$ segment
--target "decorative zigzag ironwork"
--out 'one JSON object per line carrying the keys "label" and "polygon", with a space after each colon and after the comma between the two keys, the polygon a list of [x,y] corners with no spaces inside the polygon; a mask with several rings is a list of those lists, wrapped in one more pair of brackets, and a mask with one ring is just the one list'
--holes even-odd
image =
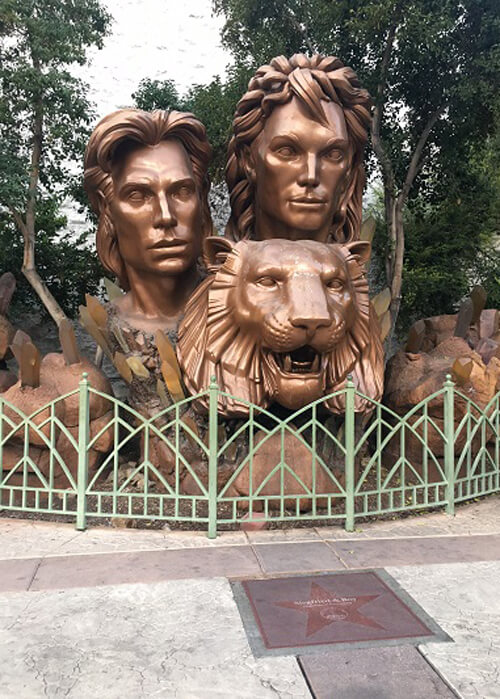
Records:
{"label": "decorative zigzag ironwork", "polygon": [[[358,392],[350,378],[340,393],[345,393],[346,412],[333,427],[322,398],[284,418],[249,403],[249,418],[236,422],[230,434],[222,430],[216,404],[223,394],[214,382],[201,394],[177,402],[148,419],[121,401],[92,389],[84,375],[78,389],[27,415],[0,397],[0,509],[76,516],[78,528],[85,528],[88,517],[114,517],[194,522],[208,527],[209,536],[215,536],[218,525],[239,523],[244,513],[253,518],[258,511],[270,520],[345,520],[345,527],[352,530],[356,518],[403,511],[444,506],[452,514],[456,503],[500,490],[500,393],[483,409],[457,390],[449,377],[442,388],[402,416]],[[90,437],[89,400],[92,394],[108,400],[112,407],[112,418]],[[58,403],[79,394],[79,429],[68,430],[58,415]],[[210,406],[202,436],[193,418],[196,401],[202,396],[208,397]],[[89,472],[89,460],[104,435],[111,433],[113,446]],[[356,395],[374,406],[369,420],[354,413]],[[140,452],[133,465],[124,470],[123,459],[132,448]],[[230,454],[241,452],[241,445],[246,447],[223,479],[223,466],[230,462]],[[301,463],[293,463],[295,449],[301,454]],[[189,494],[183,485],[188,479],[191,485]]]}

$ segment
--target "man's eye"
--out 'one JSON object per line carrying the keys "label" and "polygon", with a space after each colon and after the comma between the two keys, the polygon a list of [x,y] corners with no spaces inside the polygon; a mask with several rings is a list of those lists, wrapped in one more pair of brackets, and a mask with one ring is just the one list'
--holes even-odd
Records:
{"label": "man's eye", "polygon": [[339,162],[343,160],[344,156],[344,152],[337,148],[335,148],[328,151],[324,154],[324,157],[330,160],[335,162]]}
{"label": "man's eye", "polygon": [[263,277],[256,280],[256,284],[263,287],[268,288],[274,288],[278,286],[278,281],[275,279],[271,277],[267,276],[268,277]]}
{"label": "man's eye", "polygon": [[180,199],[184,200],[189,198],[193,195],[194,191],[192,187],[186,185],[178,188],[174,193],[175,196]]}
{"label": "man's eye", "polygon": [[291,146],[281,146],[277,151],[278,154],[283,157],[286,158],[294,157],[296,154],[296,149]]}
{"label": "man's eye", "polygon": [[129,192],[128,197],[129,201],[130,201],[138,203],[145,201],[147,198],[147,193],[141,190],[133,190]]}
{"label": "man's eye", "polygon": [[330,289],[334,291],[340,291],[344,289],[344,282],[340,279],[336,278],[332,278],[334,279],[331,279],[326,282],[326,286]]}

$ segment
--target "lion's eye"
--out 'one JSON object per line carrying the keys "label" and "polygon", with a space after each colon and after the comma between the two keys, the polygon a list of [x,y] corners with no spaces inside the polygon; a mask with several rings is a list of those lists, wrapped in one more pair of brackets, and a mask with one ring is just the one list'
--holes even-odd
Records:
{"label": "lion's eye", "polygon": [[262,277],[256,280],[256,284],[263,287],[268,288],[274,288],[278,286],[278,284],[277,280],[273,278],[268,276],[269,277]]}
{"label": "lion's eye", "polygon": [[332,278],[334,279],[331,279],[326,282],[326,286],[330,289],[334,291],[339,291],[343,290],[344,286],[344,282],[340,279],[336,278]]}

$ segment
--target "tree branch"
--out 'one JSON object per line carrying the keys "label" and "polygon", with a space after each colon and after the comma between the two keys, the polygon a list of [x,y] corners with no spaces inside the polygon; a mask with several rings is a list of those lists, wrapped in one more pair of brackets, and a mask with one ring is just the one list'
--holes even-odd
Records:
{"label": "tree branch", "polygon": [[311,54],[314,54],[316,51],[309,37],[306,25],[299,22],[292,9],[288,7],[289,14],[296,29],[299,31]]}
{"label": "tree branch", "polygon": [[429,136],[437,121],[446,108],[447,104],[446,102],[441,105],[430,115],[425,127],[420,136],[412,156],[403,187],[398,197],[398,204],[402,209],[409,194],[413,182],[421,167],[421,160],[423,151]]}
{"label": "tree branch", "polygon": [[386,181],[386,185],[393,194],[395,185],[394,171],[389,157],[382,143],[380,132],[380,128],[383,114],[386,86],[387,88],[388,70],[398,24],[400,12],[399,4],[396,8],[393,22],[389,29],[380,67],[380,78],[377,86],[377,90],[371,128],[372,146],[383,172]]}
{"label": "tree branch", "polygon": [[27,229],[26,224],[20,213],[13,207],[9,206],[8,208],[14,220],[14,221],[24,238],[27,236]]}

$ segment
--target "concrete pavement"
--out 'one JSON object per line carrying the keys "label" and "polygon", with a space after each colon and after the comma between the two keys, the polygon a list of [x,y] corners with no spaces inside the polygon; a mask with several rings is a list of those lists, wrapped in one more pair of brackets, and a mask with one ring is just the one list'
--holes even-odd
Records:
{"label": "concrete pavement", "polygon": [[[67,696],[73,699],[165,697],[316,697],[320,699],[357,698],[500,697],[500,497],[492,497],[458,508],[455,518],[439,513],[412,518],[370,523],[351,535],[336,527],[224,533],[213,542],[200,532],[157,531],[97,528],[78,533],[69,525],[0,518],[0,695],[2,699]],[[452,638],[454,642],[357,648],[294,656],[253,657],[229,581],[374,568],[384,568]]]}

